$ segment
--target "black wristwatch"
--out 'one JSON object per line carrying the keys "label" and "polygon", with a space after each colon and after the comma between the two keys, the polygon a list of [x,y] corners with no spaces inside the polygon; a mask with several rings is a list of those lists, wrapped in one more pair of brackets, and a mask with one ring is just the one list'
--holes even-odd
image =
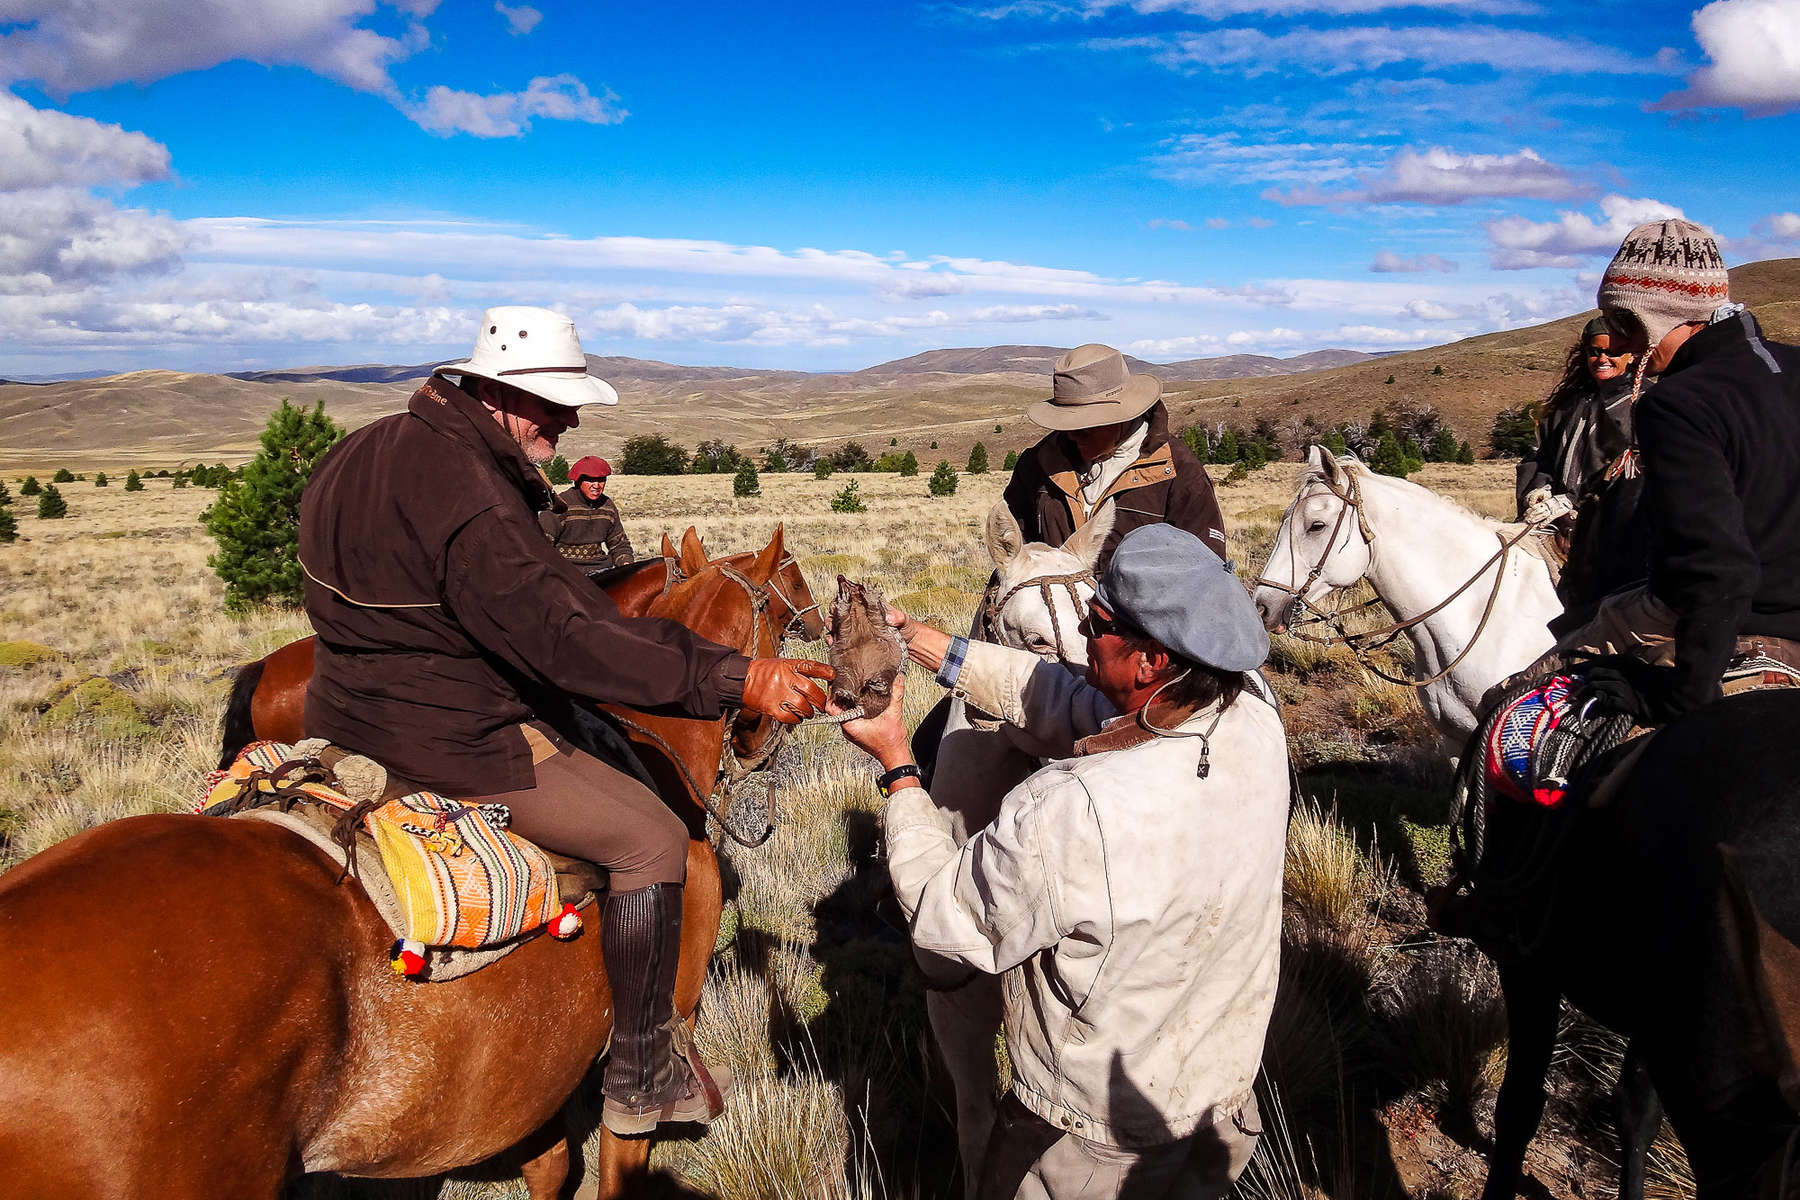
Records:
{"label": "black wristwatch", "polygon": [[896,782],[909,777],[922,783],[922,775],[918,766],[912,763],[907,763],[877,775],[877,787],[882,797],[888,797],[891,793],[891,788]]}

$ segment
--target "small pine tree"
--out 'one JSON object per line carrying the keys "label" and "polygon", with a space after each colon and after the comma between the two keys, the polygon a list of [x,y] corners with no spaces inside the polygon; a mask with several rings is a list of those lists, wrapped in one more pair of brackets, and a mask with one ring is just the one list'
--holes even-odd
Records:
{"label": "small pine tree", "polygon": [[1434,365],[1433,369],[1431,373],[1434,376],[1443,376],[1444,371],[1441,365]]}
{"label": "small pine tree", "polygon": [[21,486],[20,492],[21,496],[29,497],[40,494],[41,487],[35,476],[27,476]]}
{"label": "small pine tree", "polygon": [[11,511],[10,507],[0,506],[0,544],[14,542],[17,537],[17,522]]}
{"label": "small pine tree", "polygon": [[628,437],[623,446],[618,466],[621,475],[678,475],[687,473],[689,458],[688,450],[661,434]]}
{"label": "small pine tree", "polygon": [[135,492],[145,490],[142,480],[137,470],[132,470],[128,472],[123,489],[128,492]]}
{"label": "small pine tree", "polygon": [[1390,374],[1385,380],[1385,384],[1390,385],[1394,384],[1396,382],[1394,374]]}
{"label": "small pine tree", "polygon": [[867,511],[866,505],[861,497],[857,480],[853,479],[830,502],[831,511],[843,513],[861,513]]}
{"label": "small pine tree", "polygon": [[930,441],[930,446],[929,448],[934,450],[939,448],[937,440]]}
{"label": "small pine tree", "polygon": [[1458,448],[1455,461],[1463,465],[1473,465],[1476,460],[1470,443],[1465,440],[1460,443]]}
{"label": "small pine tree", "polygon": [[1390,429],[1382,434],[1375,450],[1369,459],[1368,466],[1377,473],[1405,478],[1411,468],[1410,459],[1394,432]]}
{"label": "small pine tree", "polygon": [[737,471],[733,481],[733,495],[738,498],[760,496],[761,492],[759,476],[753,463],[746,459]]}
{"label": "small pine tree", "polygon": [[1226,486],[1234,486],[1243,482],[1249,477],[1250,469],[1244,461],[1235,462],[1221,483]]}
{"label": "small pine tree", "polygon": [[818,480],[828,479],[833,473],[833,465],[828,457],[821,457],[814,462],[814,477]]}
{"label": "small pine tree", "polygon": [[897,447],[897,437],[890,437],[890,447]]}
{"label": "small pine tree", "polygon": [[44,488],[39,498],[37,516],[41,519],[61,519],[67,516],[67,505],[56,486],[52,484]]}
{"label": "small pine tree", "polygon": [[60,468],[53,474],[52,483],[58,484],[71,482],[75,482],[75,476],[66,468]]}
{"label": "small pine tree", "polygon": [[186,489],[189,485],[187,476],[183,474],[177,473],[172,476],[172,489]]}
{"label": "small pine tree", "polygon": [[553,485],[564,486],[570,483],[569,469],[570,465],[567,459],[561,454],[556,454],[545,466],[545,474]]}
{"label": "small pine tree", "polygon": [[1325,433],[1318,442],[1332,452],[1334,456],[1341,456],[1348,453],[1347,440],[1341,430],[1333,430]]}
{"label": "small pine tree", "polygon": [[1208,437],[1205,429],[1198,425],[1190,425],[1181,429],[1178,436],[1183,445],[1201,462],[1207,462],[1209,451]]}
{"label": "small pine tree", "polygon": [[989,470],[988,454],[984,444],[978,441],[974,445],[970,452],[966,468],[967,473],[974,475],[986,474]]}
{"label": "small pine tree", "polygon": [[1504,457],[1519,457],[1532,452],[1536,445],[1536,423],[1528,407],[1521,406],[1503,410],[1496,415],[1490,433],[1490,445],[1495,453]]}
{"label": "small pine tree", "polygon": [[0,479],[0,505],[6,505],[11,503],[12,497],[4,481]]}
{"label": "small pine tree", "polygon": [[919,472],[919,464],[915,453],[910,449],[901,457],[898,473],[901,477],[916,477]]}
{"label": "small pine tree", "polygon": [[324,414],[322,401],[310,412],[283,399],[261,436],[261,449],[237,478],[227,474],[218,497],[201,517],[219,547],[207,562],[225,583],[227,610],[240,611],[265,602],[299,603],[303,594],[303,575],[297,556],[299,511],[302,492],[317,461],[345,432]]}
{"label": "small pine tree", "polygon": [[1000,433],[1004,430],[1001,424],[997,423],[994,427],[994,433]]}
{"label": "small pine tree", "polygon": [[929,493],[934,496],[947,496],[955,493],[958,485],[957,474],[947,461],[940,460],[928,482]]}
{"label": "small pine tree", "polygon": [[106,473],[102,471],[97,473],[94,482],[94,487],[105,487],[109,486],[109,481]]}
{"label": "small pine tree", "polygon": [[1017,468],[1020,456],[1017,450],[1008,450],[1003,461],[1003,469],[1009,473],[1013,471]]}
{"label": "small pine tree", "polygon": [[1425,457],[1428,461],[1439,462],[1456,462],[1459,446],[1454,433],[1446,426],[1440,426],[1427,450]]}

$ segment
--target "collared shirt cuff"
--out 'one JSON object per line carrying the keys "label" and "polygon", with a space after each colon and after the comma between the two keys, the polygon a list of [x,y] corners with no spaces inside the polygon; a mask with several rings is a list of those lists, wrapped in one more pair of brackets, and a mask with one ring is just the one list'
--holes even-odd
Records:
{"label": "collared shirt cuff", "polygon": [[954,687],[967,657],[969,642],[966,637],[953,637],[950,643],[942,663],[935,676],[937,683],[947,689]]}

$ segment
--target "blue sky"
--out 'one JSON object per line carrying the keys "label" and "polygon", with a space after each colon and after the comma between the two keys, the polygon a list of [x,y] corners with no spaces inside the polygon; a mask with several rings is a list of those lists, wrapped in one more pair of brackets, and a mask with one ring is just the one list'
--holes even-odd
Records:
{"label": "blue sky", "polygon": [[160,367],[208,370],[447,357],[466,350],[481,309],[492,303],[546,303],[574,316],[588,351],[692,362],[839,370],[939,346],[1104,341],[1153,359],[1433,344],[1581,310],[1618,239],[1636,222],[1676,212],[1715,228],[1734,263],[1800,251],[1800,0],[1717,0],[1709,5],[1516,0],[995,0],[758,6],[403,0],[0,0],[0,375]]}

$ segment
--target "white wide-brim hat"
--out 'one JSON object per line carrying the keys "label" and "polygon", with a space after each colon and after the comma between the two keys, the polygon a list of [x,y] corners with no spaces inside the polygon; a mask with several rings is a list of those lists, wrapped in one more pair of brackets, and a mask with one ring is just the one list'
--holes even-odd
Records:
{"label": "white wide-brim hat", "polygon": [[619,396],[610,384],[591,373],[571,319],[548,309],[528,306],[501,306],[486,310],[471,355],[466,360],[437,367],[434,374],[474,375],[512,386],[558,405],[575,408],[592,404],[617,405]]}

